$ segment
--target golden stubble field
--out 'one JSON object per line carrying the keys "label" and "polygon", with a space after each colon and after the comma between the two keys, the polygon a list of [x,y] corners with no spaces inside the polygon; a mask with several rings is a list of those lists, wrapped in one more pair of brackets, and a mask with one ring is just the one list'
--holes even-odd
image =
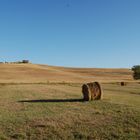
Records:
{"label": "golden stubble field", "polygon": [[[140,139],[140,86],[139,81],[135,82],[132,78],[132,72],[127,69],[80,69],[56,67],[50,66],[27,64],[0,64],[0,113],[0,140],[65,140],[82,140],[126,140],[136,140]],[[83,82],[89,82],[95,80],[100,80],[103,90],[103,100],[97,101],[83,102],[82,98],[81,87]],[[127,86],[120,86],[119,81],[127,81]]]}
{"label": "golden stubble field", "polygon": [[132,81],[132,71],[128,69],[108,69],[88,68],[72,68],[58,67],[45,65],[25,64],[0,64],[0,83],[27,83],[52,82],[65,82],[70,83],[68,82],[76,83],[80,83],[94,81],[108,82],[121,81]]}

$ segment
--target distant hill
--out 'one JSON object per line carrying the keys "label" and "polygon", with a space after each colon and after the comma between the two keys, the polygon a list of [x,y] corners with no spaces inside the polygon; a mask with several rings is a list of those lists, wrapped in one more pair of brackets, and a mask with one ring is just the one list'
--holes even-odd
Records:
{"label": "distant hill", "polygon": [[72,68],[60,67],[44,65],[30,64],[0,64],[0,83],[27,83],[52,82],[71,82],[78,83],[94,81],[108,82],[119,81],[131,81],[133,80],[132,75],[132,71],[128,69],[110,69],[90,68]]}

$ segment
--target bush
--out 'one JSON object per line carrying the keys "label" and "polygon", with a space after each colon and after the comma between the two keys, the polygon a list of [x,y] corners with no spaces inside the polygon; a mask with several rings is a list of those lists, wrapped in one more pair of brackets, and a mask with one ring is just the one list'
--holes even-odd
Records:
{"label": "bush", "polygon": [[139,78],[140,80],[140,65],[136,65],[132,67],[133,75],[134,79],[138,80]]}
{"label": "bush", "polygon": [[29,60],[22,60],[22,63],[29,63]]}

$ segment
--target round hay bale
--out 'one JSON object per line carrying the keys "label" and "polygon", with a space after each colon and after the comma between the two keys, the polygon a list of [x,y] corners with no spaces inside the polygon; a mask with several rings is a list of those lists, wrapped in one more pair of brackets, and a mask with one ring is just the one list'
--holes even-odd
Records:
{"label": "round hay bale", "polygon": [[121,82],[121,86],[126,86],[126,83],[125,82]]}
{"label": "round hay bale", "polygon": [[98,83],[100,82],[91,82],[93,83],[88,83],[83,85],[82,88],[83,97],[85,98],[82,98],[86,101],[93,100],[100,100],[102,97],[102,89],[100,84]]}

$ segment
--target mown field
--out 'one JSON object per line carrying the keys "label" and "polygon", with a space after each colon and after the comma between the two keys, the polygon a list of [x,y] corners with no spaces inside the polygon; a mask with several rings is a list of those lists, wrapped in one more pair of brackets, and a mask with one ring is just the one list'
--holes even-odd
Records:
{"label": "mown field", "polygon": [[42,83],[57,82],[78,83],[83,83],[93,81],[107,82],[122,81],[133,81],[132,75],[132,71],[129,69],[111,69],[87,68],[75,68],[57,67],[45,65],[27,64],[0,64],[0,83]]}
{"label": "mown field", "polygon": [[84,102],[82,101],[81,84],[52,83],[24,84],[0,84],[0,140],[75,140],[73,139],[79,140],[83,139],[84,140],[139,140],[140,138],[140,83],[131,83],[130,83],[123,87],[116,83],[108,84],[102,84],[104,94],[103,95],[103,100],[99,101]]}

